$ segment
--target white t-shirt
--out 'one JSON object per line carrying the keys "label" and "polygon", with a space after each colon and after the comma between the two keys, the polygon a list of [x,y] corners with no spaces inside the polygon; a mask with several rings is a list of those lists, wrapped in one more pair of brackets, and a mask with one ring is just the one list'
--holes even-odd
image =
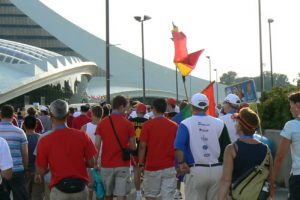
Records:
{"label": "white t-shirt", "polygon": [[286,123],[280,135],[285,138],[286,138],[291,141],[291,145],[290,145],[292,161],[292,167],[291,171],[293,174],[294,175],[300,175],[300,121],[295,119],[293,120],[291,120]]}
{"label": "white t-shirt", "polygon": [[[10,151],[9,147],[7,143],[4,139],[0,137],[0,169],[1,171],[9,169],[13,167],[13,162]],[[0,184],[2,183],[2,179],[0,175]]]}
{"label": "white t-shirt", "polygon": [[87,123],[86,130],[87,133],[91,139],[94,144],[95,144],[96,138],[95,134],[97,126],[98,125],[94,125],[92,122],[88,122],[90,123]]}
{"label": "white t-shirt", "polygon": [[237,131],[235,125],[235,121],[236,120],[232,119],[232,114],[230,113],[226,113],[228,114],[218,117],[222,120],[223,120],[227,128],[229,135],[230,139],[232,143],[236,141],[239,137],[237,133]]}

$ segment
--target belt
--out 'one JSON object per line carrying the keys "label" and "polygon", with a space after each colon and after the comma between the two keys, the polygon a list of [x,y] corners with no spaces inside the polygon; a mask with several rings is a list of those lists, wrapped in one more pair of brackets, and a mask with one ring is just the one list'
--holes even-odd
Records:
{"label": "belt", "polygon": [[189,167],[211,167],[220,166],[223,164],[221,163],[216,163],[214,164],[189,164]]}

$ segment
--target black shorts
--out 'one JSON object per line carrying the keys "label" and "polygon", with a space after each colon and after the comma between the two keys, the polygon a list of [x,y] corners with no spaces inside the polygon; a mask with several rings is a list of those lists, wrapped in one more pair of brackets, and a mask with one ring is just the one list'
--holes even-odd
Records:
{"label": "black shorts", "polygon": [[300,175],[291,175],[289,179],[289,198],[287,199],[292,200],[300,200]]}

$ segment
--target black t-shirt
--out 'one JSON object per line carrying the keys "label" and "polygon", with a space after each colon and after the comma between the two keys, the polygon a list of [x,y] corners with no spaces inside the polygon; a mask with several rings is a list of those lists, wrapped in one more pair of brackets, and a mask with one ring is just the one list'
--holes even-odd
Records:
{"label": "black t-shirt", "polygon": [[[135,129],[135,133],[136,141],[139,148],[139,141],[141,133],[142,125],[143,127],[144,121],[145,123],[148,119],[141,117],[137,117],[133,118],[129,118],[129,122],[130,120],[133,124]],[[138,147],[137,150],[132,153],[135,156],[139,155],[138,154]]]}

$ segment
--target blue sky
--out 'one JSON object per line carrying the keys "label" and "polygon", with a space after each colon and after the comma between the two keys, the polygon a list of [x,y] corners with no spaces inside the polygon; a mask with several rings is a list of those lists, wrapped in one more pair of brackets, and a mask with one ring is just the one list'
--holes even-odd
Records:
{"label": "blue sky", "polygon": [[[231,70],[237,72],[238,76],[255,76],[260,75],[258,29],[258,1],[252,0],[162,0],[110,0],[110,44],[120,44],[119,47],[137,55],[141,57],[141,25],[132,18],[137,15],[150,15],[152,19],[144,23],[145,43],[145,58],[174,69],[173,59],[174,49],[171,37],[172,20],[187,36],[187,45],[189,52],[204,48],[205,52],[200,58],[196,69],[191,74],[209,80],[209,72],[207,55],[211,56],[212,66],[212,79],[215,79],[216,75],[213,69],[217,68],[219,76]],[[300,58],[298,51],[300,44],[300,34],[299,23],[300,15],[298,11],[300,3],[298,0],[261,0],[262,4],[263,58],[264,70],[269,71],[270,67],[268,26],[267,19],[273,17],[272,30],[273,60],[273,72],[287,74],[291,83],[300,71]],[[46,5],[69,20],[100,38],[105,39],[105,0],[93,0],[77,1],[67,0],[41,0]]]}

